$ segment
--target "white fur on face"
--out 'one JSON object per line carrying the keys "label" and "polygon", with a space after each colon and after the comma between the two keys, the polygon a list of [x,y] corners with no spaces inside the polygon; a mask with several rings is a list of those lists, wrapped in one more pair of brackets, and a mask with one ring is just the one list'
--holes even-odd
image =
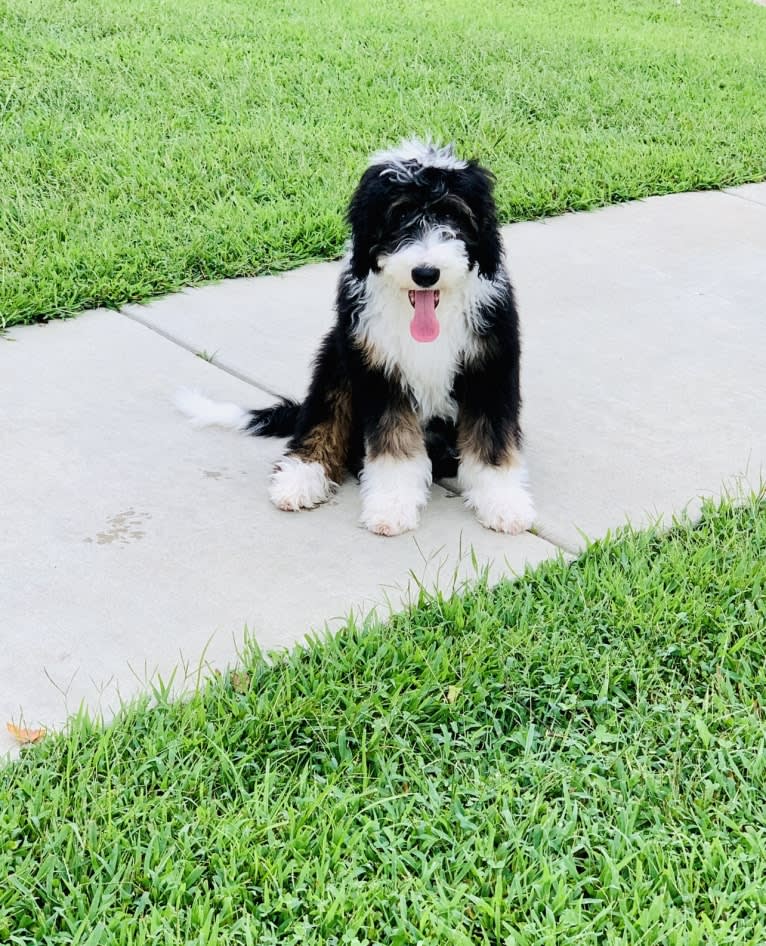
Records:
{"label": "white fur on face", "polygon": [[[502,270],[494,281],[481,277],[476,269],[469,269],[465,245],[447,234],[442,227],[425,234],[421,240],[405,245],[401,250],[380,259],[380,273],[370,273],[360,287],[359,294],[363,301],[362,313],[355,331],[360,340],[376,354],[378,364],[390,377],[399,377],[411,393],[414,406],[423,424],[434,416],[455,420],[457,408],[451,395],[455,375],[462,362],[474,356],[476,348],[476,333],[481,327],[482,312],[507,286],[507,277]],[[433,266],[440,269],[440,280],[431,288],[440,290],[440,299],[436,314],[440,327],[440,335],[432,342],[417,342],[409,333],[414,311],[408,297],[408,290],[418,288],[412,280],[411,269],[421,265]]]}
{"label": "white fur on face", "polygon": [[296,511],[303,508],[312,508],[328,500],[332,494],[334,484],[329,479],[322,465],[317,462],[306,462],[295,456],[285,456],[277,463],[271,478],[269,493],[271,500],[275,506],[284,511]]}
{"label": "white fur on face", "polygon": [[475,511],[478,521],[484,526],[499,532],[518,534],[530,528],[535,518],[534,504],[526,484],[526,472],[523,466],[489,466],[472,457],[461,458],[458,469],[458,480],[467,506]]}
{"label": "white fur on face", "polygon": [[361,522],[371,532],[382,535],[393,536],[417,528],[420,511],[427,503],[432,479],[431,462],[424,448],[416,457],[403,459],[385,456],[365,460],[361,478],[362,511]]}
{"label": "white fur on face", "polygon": [[440,270],[439,280],[430,289],[443,289],[454,288],[464,281],[468,273],[469,263],[465,244],[454,236],[447,228],[435,227],[424,232],[421,238],[405,244],[394,253],[380,256],[377,262],[383,277],[393,282],[401,289],[421,289],[412,279],[412,269],[421,266],[434,267]]}

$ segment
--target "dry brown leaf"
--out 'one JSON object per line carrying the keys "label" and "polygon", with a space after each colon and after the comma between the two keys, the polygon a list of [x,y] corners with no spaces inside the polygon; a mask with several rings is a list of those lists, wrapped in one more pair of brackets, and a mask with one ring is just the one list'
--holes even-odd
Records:
{"label": "dry brown leaf", "polygon": [[17,726],[9,721],[6,725],[6,729],[15,741],[22,745],[35,743],[41,740],[45,736],[46,732],[45,728],[31,729]]}
{"label": "dry brown leaf", "polygon": [[250,686],[250,677],[246,672],[234,671],[231,674],[231,684],[233,689],[237,692],[243,694],[249,690]]}

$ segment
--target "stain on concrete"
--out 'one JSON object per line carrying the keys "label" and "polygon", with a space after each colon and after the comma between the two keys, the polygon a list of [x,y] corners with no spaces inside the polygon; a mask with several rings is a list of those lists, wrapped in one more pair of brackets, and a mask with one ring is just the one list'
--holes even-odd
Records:
{"label": "stain on concrete", "polygon": [[149,513],[137,511],[130,507],[127,511],[111,516],[107,521],[107,528],[96,534],[95,538],[85,538],[85,542],[90,543],[94,542],[99,545],[117,544],[126,545],[136,541],[140,541],[145,535],[144,527],[147,520],[151,518]]}

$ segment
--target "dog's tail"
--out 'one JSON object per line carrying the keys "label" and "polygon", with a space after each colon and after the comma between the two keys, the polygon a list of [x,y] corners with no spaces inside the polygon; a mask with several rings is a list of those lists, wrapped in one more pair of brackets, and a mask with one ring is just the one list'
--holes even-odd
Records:
{"label": "dog's tail", "polygon": [[300,409],[300,404],[290,399],[282,399],[279,403],[264,409],[247,410],[232,402],[216,402],[197,392],[187,389],[180,389],[174,399],[175,406],[187,416],[195,427],[217,426],[243,431],[256,436],[289,437],[294,433]]}

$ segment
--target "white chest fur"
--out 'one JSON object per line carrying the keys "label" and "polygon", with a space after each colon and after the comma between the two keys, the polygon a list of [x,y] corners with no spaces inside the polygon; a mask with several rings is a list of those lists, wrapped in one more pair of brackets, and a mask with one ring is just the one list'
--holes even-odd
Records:
{"label": "white chest fur", "polygon": [[439,304],[436,312],[441,332],[436,340],[424,343],[414,340],[409,330],[414,313],[406,292],[384,280],[369,276],[366,287],[364,309],[357,332],[379,365],[392,377],[398,376],[410,392],[414,406],[422,423],[434,417],[456,419],[457,407],[451,394],[455,376],[465,359],[471,357],[475,350],[475,327],[480,310],[480,304],[486,297],[491,283],[476,276],[469,277],[461,286],[441,291]]}

